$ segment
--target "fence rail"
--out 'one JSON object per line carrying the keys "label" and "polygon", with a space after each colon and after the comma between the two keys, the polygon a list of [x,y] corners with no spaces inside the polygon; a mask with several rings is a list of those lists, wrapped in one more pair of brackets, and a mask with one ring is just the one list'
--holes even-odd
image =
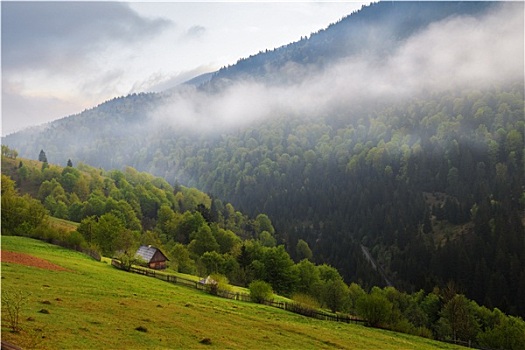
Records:
{"label": "fence rail", "polygon": [[[334,314],[314,309],[298,303],[293,303],[281,301],[269,300],[265,300],[263,304],[281,309],[308,317],[324,320],[349,323],[364,323],[365,321],[349,315],[339,314]],[[210,291],[209,287],[203,283],[150,269],[132,266],[128,271],[163,280],[170,283],[188,286],[200,290]],[[249,294],[245,293],[235,292],[219,289],[213,289],[212,294],[224,298],[246,302],[251,302],[251,298]],[[112,259],[111,265],[119,269],[125,269],[123,265],[117,259]]]}

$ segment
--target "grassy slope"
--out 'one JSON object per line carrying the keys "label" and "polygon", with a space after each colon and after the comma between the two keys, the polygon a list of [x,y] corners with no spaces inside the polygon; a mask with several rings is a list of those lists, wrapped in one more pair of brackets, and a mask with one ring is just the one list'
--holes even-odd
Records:
{"label": "grassy slope", "polygon": [[[71,271],[65,272],[51,271],[9,263],[2,263],[2,289],[20,289],[31,291],[28,304],[24,308],[22,320],[23,331],[19,334],[10,333],[2,321],[2,339],[22,346],[43,349],[89,349],[93,348],[122,349],[196,348],[289,349],[357,348],[362,349],[450,349],[457,347],[416,337],[368,328],[358,325],[330,322],[311,319],[269,307],[217,298],[195,290],[166,283],[155,279],[116,270],[106,263],[97,262],[78,253],[27,238],[2,236],[2,249],[27,253],[46,259]],[[203,338],[211,338],[211,346],[199,343]],[[147,328],[147,332],[140,332],[134,329],[140,326]],[[38,313],[42,309],[47,309],[49,314]]]}
{"label": "grassy slope", "polygon": [[79,224],[79,223],[74,222],[54,217],[50,217],[50,225],[55,229],[64,230],[62,231],[70,232],[74,231],[78,228]]}

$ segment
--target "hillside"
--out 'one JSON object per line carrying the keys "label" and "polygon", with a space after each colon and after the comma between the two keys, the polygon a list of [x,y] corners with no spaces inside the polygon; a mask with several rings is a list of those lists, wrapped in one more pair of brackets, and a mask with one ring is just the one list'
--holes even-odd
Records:
{"label": "hillside", "polygon": [[212,89],[223,85],[229,81],[246,78],[265,81],[267,83],[282,83],[290,79],[299,78],[290,73],[286,68],[294,65],[307,66],[322,70],[343,59],[365,55],[368,61],[384,60],[398,50],[402,43],[412,36],[434,23],[452,16],[459,16],[463,15],[474,16],[488,12],[496,4],[489,2],[428,2],[428,3],[384,1],[370,4],[315,33],[296,42],[241,59],[234,65],[223,68],[214,74],[209,85],[204,87]]}
{"label": "hillside", "polygon": [[2,262],[2,291],[21,291],[29,296],[21,311],[21,326],[23,331],[18,334],[10,333],[2,321],[2,339],[26,348],[53,349],[75,348],[80,349],[104,348],[121,349],[139,349],[207,348],[211,346],[200,342],[208,337],[212,348],[303,349],[353,348],[370,349],[385,347],[392,349],[454,349],[459,347],[421,338],[368,328],[358,325],[315,320],[292,314],[282,310],[256,304],[222,299],[192,289],[174,285],[154,279],[120,271],[105,263],[95,261],[83,255],[41,242],[19,237],[2,237],[2,249],[31,255],[63,267],[65,271],[55,271],[12,263]]}
{"label": "hillside", "polygon": [[2,143],[17,149],[23,157],[36,158],[40,149],[45,149],[51,163],[65,164],[68,159],[107,169],[128,166],[163,177],[170,184],[180,183],[200,189],[234,205],[247,215],[267,214],[276,230],[276,243],[283,243],[293,259],[300,239],[308,243],[318,264],[327,263],[337,267],[347,282],[358,281],[367,287],[380,283],[363,258],[360,245],[366,246],[396,287],[410,292],[423,288],[427,291],[450,284],[478,302],[517,315],[525,316],[525,302],[520,293],[525,289],[524,185],[523,3],[453,2],[382,2],[370,5],[306,39],[275,50],[254,55],[216,73],[207,85],[182,87],[162,94],[141,94],[118,98],[74,116],[4,138]]}

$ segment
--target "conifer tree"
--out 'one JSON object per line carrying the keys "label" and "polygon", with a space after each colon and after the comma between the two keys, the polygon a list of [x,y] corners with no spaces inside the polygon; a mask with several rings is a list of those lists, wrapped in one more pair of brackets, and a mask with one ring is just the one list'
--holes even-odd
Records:
{"label": "conifer tree", "polygon": [[43,149],[42,148],[39,154],[38,159],[41,162],[47,163],[48,162],[47,157]]}

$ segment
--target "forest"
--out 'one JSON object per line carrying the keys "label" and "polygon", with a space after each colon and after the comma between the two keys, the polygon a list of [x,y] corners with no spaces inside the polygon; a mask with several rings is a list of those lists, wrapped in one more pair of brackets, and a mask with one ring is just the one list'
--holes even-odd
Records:
{"label": "forest", "polygon": [[[64,168],[48,164],[45,151],[39,152],[40,162],[17,158],[17,151],[2,145],[2,235],[20,235],[40,239],[73,249],[95,251],[128,263],[141,263],[133,258],[133,253],[140,244],[151,244],[161,248],[170,257],[169,268],[176,271],[199,275],[220,274],[233,284],[246,286],[252,282],[266,281],[276,293],[292,297],[295,303],[311,308],[325,308],[335,312],[350,313],[364,318],[368,325],[426,337],[497,349],[519,349],[525,341],[525,323],[521,318],[506,315],[498,309],[490,309],[466,298],[452,282],[440,290],[437,286],[429,293],[422,290],[412,293],[401,292],[392,287],[381,288],[376,286],[366,289],[354,282],[346,284],[337,270],[326,264],[317,265],[312,262],[313,254],[306,242],[300,239],[295,248],[295,262],[281,245],[276,244],[276,232],[267,214],[259,214],[253,219],[235,210],[232,205],[213,198],[195,189],[181,186],[172,187],[164,180],[128,167],[123,171],[104,171],[80,164],[75,168],[70,160]],[[77,220],[81,222],[74,231],[54,226],[52,222],[58,218]]]}
{"label": "forest", "polygon": [[[514,21],[512,14],[523,14],[523,3],[502,4],[470,2],[381,2],[369,6],[300,41],[244,59],[215,73],[210,82],[198,87],[183,86],[160,93],[135,94],[110,100],[96,107],[52,123],[5,137],[2,144],[14,148],[22,157],[35,158],[43,148],[50,164],[66,164],[67,160],[105,169],[116,186],[63,200],[48,198],[59,182],[67,194],[70,189],[63,179],[49,179],[41,193],[35,192],[53,215],[80,222],[100,213],[110,191],[117,193],[110,206],[127,206],[119,201],[126,199],[138,216],[124,216],[128,230],[142,229],[190,246],[190,255],[203,252],[197,243],[191,243],[199,234],[218,237],[229,230],[242,239],[256,239],[283,249],[295,263],[304,257],[297,248],[299,244],[312,250],[312,263],[334,266],[346,283],[356,282],[365,289],[385,285],[385,279],[369,265],[362,252],[366,248],[394,287],[408,293],[454,285],[455,290],[478,303],[514,315],[525,316],[525,222],[523,49],[523,18]],[[144,184],[131,192],[119,185],[121,176],[130,184],[139,183],[131,169],[148,172],[162,178],[161,188],[174,188],[165,198]],[[194,235],[177,233],[173,225],[191,218],[208,226]],[[204,191],[206,200],[189,204],[182,185]],[[255,219],[264,212],[274,230],[259,230]],[[448,47],[450,35],[461,38],[465,44]],[[438,56],[426,42],[442,47]],[[471,26],[480,30],[472,37]],[[194,211],[200,202],[200,217]],[[194,255],[195,269],[201,268]],[[241,275],[230,279],[244,281]]]}

